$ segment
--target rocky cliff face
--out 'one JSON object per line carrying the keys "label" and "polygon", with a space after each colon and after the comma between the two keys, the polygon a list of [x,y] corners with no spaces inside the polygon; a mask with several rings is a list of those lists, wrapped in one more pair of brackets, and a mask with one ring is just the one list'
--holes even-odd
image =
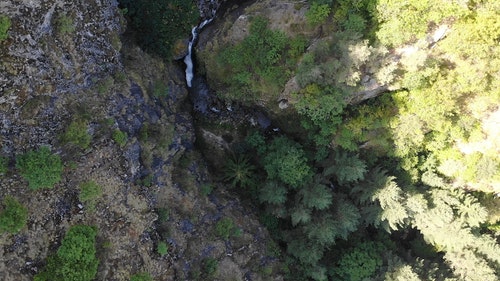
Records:
{"label": "rocky cliff face", "polygon": [[[129,280],[131,275],[138,272],[148,272],[157,280],[187,280],[203,274],[204,264],[208,258],[218,261],[219,267],[213,278],[220,280],[259,280],[279,265],[276,259],[268,256],[268,234],[258,223],[254,214],[221,188],[211,184],[211,177],[204,162],[195,151],[193,127],[182,68],[145,53],[128,40],[122,41],[125,23],[115,0],[72,1],[68,0],[45,0],[23,1],[8,0],[0,2],[0,13],[9,17],[12,22],[7,41],[0,42],[0,155],[8,159],[8,173],[0,177],[0,200],[9,195],[18,199],[29,211],[28,226],[16,234],[0,233],[0,280],[30,280],[44,265],[46,257],[55,252],[69,226],[77,224],[96,225],[99,229],[97,249],[100,262],[97,280]],[[41,146],[47,146],[62,157],[65,167],[62,180],[52,189],[32,191],[15,168],[15,156]],[[84,120],[86,126],[82,128],[91,138],[90,146],[82,148],[66,142],[63,137],[71,121]],[[97,183],[103,190],[93,207],[79,201],[80,185],[89,181]],[[234,223],[236,234],[227,239],[217,236],[216,225],[225,217]],[[161,256],[155,251],[159,241],[167,242],[170,248],[167,255]],[[127,134],[126,143],[115,142],[112,133],[118,130]],[[216,189],[208,197],[201,192],[209,186]],[[158,221],[158,209],[170,214]]]}

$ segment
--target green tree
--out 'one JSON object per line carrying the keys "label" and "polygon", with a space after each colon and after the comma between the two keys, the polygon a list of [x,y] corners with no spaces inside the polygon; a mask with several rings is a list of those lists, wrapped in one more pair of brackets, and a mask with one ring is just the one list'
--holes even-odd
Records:
{"label": "green tree", "polygon": [[306,14],[306,18],[309,24],[313,25],[313,26],[321,24],[325,22],[329,15],[331,11],[331,7],[327,4],[321,4],[314,2],[313,2],[310,7]]}
{"label": "green tree", "polygon": [[51,153],[48,147],[44,146],[35,151],[29,151],[24,154],[17,156],[16,161],[16,167],[20,173],[29,183],[29,187],[34,190],[42,188],[51,188],[61,180],[61,175],[63,170],[63,166],[59,156]]}
{"label": "green tree", "polygon": [[26,225],[28,217],[28,212],[27,208],[22,205],[19,201],[12,197],[7,196],[3,199],[2,206],[0,210],[0,233],[7,232],[12,233],[16,233],[20,231]]}
{"label": "green tree", "polygon": [[272,143],[269,146],[269,151],[263,158],[264,167],[270,180],[279,180],[288,185],[294,188],[300,187],[309,181],[311,177],[311,169],[307,162],[307,159],[304,152],[299,144],[284,137],[279,137],[274,139]]}
{"label": "green tree", "polygon": [[351,194],[355,196],[362,207],[360,208],[364,222],[378,227],[382,227],[388,232],[399,229],[403,225],[405,220],[408,216],[406,206],[404,205],[405,199],[403,192],[398,186],[394,177],[387,176],[385,171],[377,167],[368,172],[366,179],[351,189]]}
{"label": "green tree", "polygon": [[224,175],[222,180],[229,182],[232,187],[240,187],[244,188],[253,186],[254,181],[253,177],[255,168],[250,162],[248,158],[244,155],[238,155],[229,159],[225,166],[223,170]]}
{"label": "green tree", "polygon": [[47,264],[44,270],[36,275],[34,280],[39,281],[59,280],[64,281],[90,281],[94,279],[97,272],[99,261],[96,256],[95,242],[97,233],[97,228],[84,225],[77,225],[71,227],[66,234],[56,254],[48,258]]}
{"label": "green tree", "polygon": [[287,195],[288,191],[283,185],[275,181],[269,181],[265,183],[265,185],[260,190],[259,198],[261,203],[265,203],[274,204],[280,205],[285,203],[287,199]]}
{"label": "green tree", "polygon": [[353,248],[341,257],[336,267],[332,271],[332,275],[343,280],[360,281],[373,276],[382,265],[383,261],[381,254],[384,250],[384,246],[382,244],[375,242],[364,242]]}

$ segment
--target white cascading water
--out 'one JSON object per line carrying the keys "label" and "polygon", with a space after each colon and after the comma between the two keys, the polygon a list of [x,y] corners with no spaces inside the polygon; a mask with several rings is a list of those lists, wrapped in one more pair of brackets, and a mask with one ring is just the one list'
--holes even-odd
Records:
{"label": "white cascading water", "polygon": [[193,27],[192,32],[191,30],[192,36],[192,37],[188,45],[188,52],[186,56],[184,58],[184,62],[186,65],[186,82],[188,87],[191,88],[192,86],[192,80],[194,76],[194,73],[192,57],[192,49],[194,44],[195,44],[198,34],[198,33],[203,27],[209,23],[215,18],[215,14],[216,10],[212,10],[212,17],[209,19],[205,20],[197,26]]}

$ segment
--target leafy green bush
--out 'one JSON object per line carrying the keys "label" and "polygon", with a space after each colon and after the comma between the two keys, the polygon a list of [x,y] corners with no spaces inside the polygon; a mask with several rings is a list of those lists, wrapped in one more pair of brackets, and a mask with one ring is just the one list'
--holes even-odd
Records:
{"label": "leafy green bush", "polygon": [[97,272],[99,261],[96,256],[95,240],[96,242],[97,228],[84,225],[77,225],[71,227],[62,241],[60,246],[55,255],[48,258],[47,264],[44,270],[35,276],[34,281],[49,281],[53,280],[70,281],[90,281],[94,279]]}
{"label": "leafy green bush", "polygon": [[8,30],[11,26],[11,19],[4,15],[0,15],[0,42],[7,39],[8,37]]}
{"label": "leafy green bush", "polygon": [[83,149],[87,149],[89,147],[91,140],[91,136],[88,132],[88,123],[83,120],[76,120],[71,122],[62,136],[61,139],[64,143],[70,143],[75,145]]}
{"label": "leafy green bush", "polygon": [[128,138],[127,133],[120,131],[122,130],[117,129],[113,131],[112,137],[115,142],[121,147],[125,146],[126,143]]}
{"label": "leafy green bush", "polygon": [[145,273],[145,272],[143,273],[137,273],[133,275],[130,277],[130,281],[153,281],[153,279],[149,273]]}
{"label": "leafy green bush", "polygon": [[121,5],[127,8],[127,14],[131,27],[137,31],[136,35],[140,45],[147,50],[155,53],[169,60],[175,41],[180,38],[186,38],[190,33],[191,28],[195,25],[199,17],[199,13],[194,1],[188,0],[120,0]]}
{"label": "leafy green bush", "polygon": [[235,226],[233,222],[230,218],[223,218],[216,223],[215,229],[217,236],[218,236],[226,240],[233,234],[235,230]]}
{"label": "leafy green bush", "polygon": [[168,246],[165,242],[162,241],[158,243],[157,247],[157,251],[160,256],[164,256],[164,255],[168,254],[169,247]]}
{"label": "leafy green bush", "polygon": [[16,158],[16,168],[19,169],[20,174],[29,182],[29,187],[34,190],[42,188],[52,188],[55,184],[61,180],[61,175],[63,170],[63,166],[61,161],[60,156],[51,153],[49,148],[44,146],[35,151],[30,151],[24,154],[20,155]]}
{"label": "leafy green bush", "polygon": [[25,207],[14,198],[9,196],[4,198],[3,203],[2,202],[3,207],[0,211],[0,233],[7,232],[12,233],[16,233],[20,231],[26,224],[28,216],[28,212],[26,207]]}
{"label": "leafy green bush", "polygon": [[331,7],[327,4],[320,4],[313,2],[306,14],[306,18],[308,23],[314,26],[317,25],[324,23],[328,17],[331,11]]}

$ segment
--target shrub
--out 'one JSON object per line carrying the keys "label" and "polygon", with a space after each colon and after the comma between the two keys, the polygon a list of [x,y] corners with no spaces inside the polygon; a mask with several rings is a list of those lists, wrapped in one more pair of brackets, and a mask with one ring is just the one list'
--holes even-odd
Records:
{"label": "shrub", "polygon": [[56,23],[57,30],[60,34],[64,34],[71,33],[75,31],[75,26],[72,17],[66,15],[62,15],[57,18]]}
{"label": "shrub", "polygon": [[97,92],[100,94],[104,94],[110,91],[113,86],[115,82],[113,77],[109,76],[107,76],[107,77],[100,80],[97,84]]}
{"label": "shrub", "polygon": [[29,183],[29,187],[34,190],[42,188],[52,188],[56,183],[60,181],[63,168],[61,160],[59,156],[51,153],[49,147],[42,147],[36,151],[30,151],[22,155],[19,155],[16,160],[16,168],[19,169],[20,173]]}
{"label": "shrub", "polygon": [[167,222],[170,217],[170,213],[169,209],[165,208],[158,208],[157,210],[156,208],[157,215],[158,213],[158,218],[159,222]]}
{"label": "shrub", "polygon": [[153,281],[153,279],[149,273],[136,273],[130,277],[130,281]]}
{"label": "shrub", "polygon": [[28,212],[26,207],[25,207],[14,198],[7,195],[4,199],[2,204],[4,208],[0,212],[0,233],[7,232],[12,233],[16,233],[20,231],[26,224],[28,216]]}
{"label": "shrub", "polygon": [[83,120],[77,120],[72,122],[71,122],[62,136],[61,139],[64,143],[70,143],[75,145],[83,149],[87,149],[89,146],[91,141],[91,137],[88,131],[88,123]]}
{"label": "shrub", "polygon": [[211,194],[213,190],[213,186],[210,184],[202,184],[200,188],[200,192],[203,196],[207,196]]}
{"label": "shrub", "polygon": [[8,17],[4,15],[0,15],[0,42],[7,39],[8,37],[8,30],[11,26],[11,21]]}
{"label": "shrub", "polygon": [[118,129],[117,129],[113,131],[112,137],[115,142],[121,147],[125,146],[126,143],[128,138],[127,134]]}
{"label": "shrub", "polygon": [[77,225],[70,228],[55,255],[48,258],[47,264],[44,270],[35,276],[34,281],[41,281],[58,280],[67,281],[90,281],[94,279],[97,272],[99,262],[96,256],[95,242],[97,233],[97,228],[84,225]]}
{"label": "shrub", "polygon": [[168,96],[168,90],[169,92],[168,85],[160,80],[159,80],[154,83],[153,92],[153,96],[157,98],[164,98]]}
{"label": "shrub", "polygon": [[164,255],[168,254],[168,249],[169,249],[168,245],[165,242],[161,241],[163,242],[159,242],[157,246],[157,251],[160,256],[164,256]]}
{"label": "shrub", "polygon": [[206,258],[203,262],[203,270],[206,277],[210,277],[214,276],[217,270],[218,266],[218,262],[216,259],[212,258]]}
{"label": "shrub", "polygon": [[232,235],[235,230],[235,227],[233,221],[229,218],[224,218],[217,222],[217,223],[215,227],[216,235],[226,240]]}
{"label": "shrub", "polygon": [[331,11],[331,7],[327,4],[323,4],[313,3],[309,9],[306,14],[306,18],[308,23],[314,26],[317,25],[324,23],[328,17]]}
{"label": "shrub", "polygon": [[80,201],[85,203],[94,201],[95,200],[101,196],[102,192],[101,187],[94,182],[93,181],[89,181],[89,182],[82,183],[80,186],[80,190],[79,199]]}
{"label": "shrub", "polygon": [[8,169],[8,159],[6,157],[0,156],[0,176],[6,174]]}

